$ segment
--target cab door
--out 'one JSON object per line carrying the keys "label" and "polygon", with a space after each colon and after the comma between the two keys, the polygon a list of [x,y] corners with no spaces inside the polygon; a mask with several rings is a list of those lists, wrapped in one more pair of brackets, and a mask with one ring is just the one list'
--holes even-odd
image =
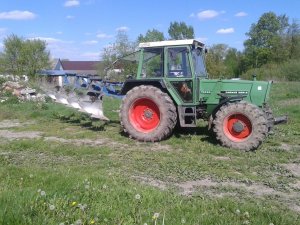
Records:
{"label": "cab door", "polygon": [[164,67],[165,67],[164,75],[166,79],[167,85],[174,99],[178,105],[192,105],[195,101],[195,94],[194,79],[193,74],[191,68],[191,63],[192,59],[189,53],[190,51],[189,47],[185,46],[171,47],[165,48],[165,63]]}

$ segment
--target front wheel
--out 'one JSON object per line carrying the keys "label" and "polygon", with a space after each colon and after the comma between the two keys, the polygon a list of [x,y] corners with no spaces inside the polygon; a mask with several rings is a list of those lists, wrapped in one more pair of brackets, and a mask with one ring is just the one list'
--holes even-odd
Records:
{"label": "front wheel", "polygon": [[256,149],[262,142],[265,138],[268,132],[268,124],[267,120],[263,111],[256,106],[245,102],[238,102],[236,103],[229,103],[221,107],[215,116],[213,123],[214,127],[214,131],[216,135],[217,140],[219,140],[223,146],[247,151]]}
{"label": "front wheel", "polygon": [[134,88],[128,92],[122,101],[120,112],[120,118],[123,129],[129,136],[137,140],[142,141],[149,141],[153,142],[162,140],[168,137],[172,132],[176,124],[177,120],[177,116],[176,109],[172,100],[168,95],[156,87],[150,86],[141,85]]}

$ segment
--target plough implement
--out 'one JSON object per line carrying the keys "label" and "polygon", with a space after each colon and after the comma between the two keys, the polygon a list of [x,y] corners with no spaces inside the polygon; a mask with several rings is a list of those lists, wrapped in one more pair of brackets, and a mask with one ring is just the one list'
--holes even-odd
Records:
{"label": "plough implement", "polygon": [[[50,84],[44,85],[43,84],[43,88],[47,95],[56,102],[76,109],[80,111],[89,114],[93,118],[104,120],[110,120],[103,114],[103,108],[102,104],[104,95],[121,99],[123,96],[119,94],[114,87],[116,86],[121,87],[123,83],[109,82],[103,82],[101,78],[96,76],[77,75],[73,76],[66,73],[61,75],[63,78],[63,86],[56,85],[54,86]],[[70,78],[73,78],[73,82],[70,81]]]}

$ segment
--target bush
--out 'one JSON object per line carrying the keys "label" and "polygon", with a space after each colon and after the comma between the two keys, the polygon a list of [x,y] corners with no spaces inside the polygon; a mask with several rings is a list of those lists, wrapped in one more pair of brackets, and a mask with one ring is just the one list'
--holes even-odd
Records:
{"label": "bush", "polygon": [[266,80],[287,81],[300,81],[300,65],[299,60],[294,59],[296,60],[290,60],[281,64],[277,64],[271,63],[272,64],[267,64],[259,68],[254,68],[249,70],[241,76],[242,78],[247,79],[252,79],[253,74],[255,74],[256,75],[258,80]]}
{"label": "bush", "polygon": [[0,89],[2,86],[6,81],[6,79],[2,77],[0,77]]}
{"label": "bush", "polygon": [[285,79],[289,81],[299,81],[300,79],[300,65],[299,60],[295,60],[297,59],[293,60],[292,60],[285,63],[281,66],[281,70],[282,74],[284,74]]}
{"label": "bush", "polygon": [[14,104],[19,104],[19,100],[17,96],[13,95],[11,92],[7,91],[0,93],[0,96],[6,98],[7,100],[2,103],[5,104],[9,104],[7,105]]}

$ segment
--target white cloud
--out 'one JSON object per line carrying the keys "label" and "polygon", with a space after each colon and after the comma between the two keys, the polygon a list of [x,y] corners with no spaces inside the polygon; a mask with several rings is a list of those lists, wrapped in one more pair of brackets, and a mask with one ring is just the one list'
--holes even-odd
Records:
{"label": "white cloud", "polygon": [[87,46],[82,49],[80,43],[69,40],[65,40],[57,38],[52,37],[32,36],[31,40],[36,39],[46,41],[47,45],[47,49],[51,52],[51,57],[56,58],[75,60],[100,60],[101,52],[99,47],[99,49],[94,47],[91,51],[87,50],[82,50],[85,48],[87,48]]}
{"label": "white cloud", "polygon": [[45,41],[49,44],[60,43],[64,42],[63,41],[59,39],[48,37],[34,37],[32,38],[28,38],[31,40],[40,40]]}
{"label": "white cloud", "polygon": [[249,15],[247,13],[242,11],[243,12],[239,12],[234,15],[237,17],[243,17]]}
{"label": "white cloud", "polygon": [[67,17],[66,15],[66,19],[74,19],[76,17],[69,15]]}
{"label": "white cloud", "polygon": [[64,4],[65,7],[70,7],[79,6],[80,4],[81,3],[77,0],[67,0]]}
{"label": "white cloud", "polygon": [[4,12],[0,12],[0,19],[15,20],[28,20],[36,18],[36,15],[33,13],[29,11],[25,11],[13,10],[15,11]]}
{"label": "white cloud", "polygon": [[124,31],[125,32],[129,30],[130,29],[126,26],[123,26],[116,28],[116,31]]}
{"label": "white cloud", "polygon": [[72,44],[75,42],[71,41],[64,41],[60,39],[49,37],[40,37],[36,36],[38,37],[27,38],[30,40],[38,40],[36,39],[44,41],[48,44],[50,45],[59,44]]}
{"label": "white cloud", "polygon": [[[197,17],[201,20],[211,19],[216,17],[221,13],[214,10],[205,10],[203,11],[202,11],[198,13],[197,12]],[[224,13],[224,11],[220,12],[223,13]]]}
{"label": "white cloud", "polygon": [[58,31],[55,33],[60,35],[64,33],[61,31]]}
{"label": "white cloud", "polygon": [[93,45],[98,44],[98,41],[96,40],[90,40],[88,41],[84,41],[83,44],[88,45]]}
{"label": "white cloud", "polygon": [[31,38],[28,39],[32,40],[36,40],[37,39],[45,41],[47,44],[47,48],[50,52],[52,57],[55,58],[59,58],[72,59],[80,56],[81,52],[78,49],[78,45],[73,41],[68,41],[51,37],[47,37],[35,36]]}
{"label": "white cloud", "polygon": [[217,32],[215,33],[221,34],[225,34],[234,33],[234,28],[224,28],[217,30]]}
{"label": "white cloud", "polygon": [[96,37],[101,39],[112,38],[113,36],[114,35],[109,35],[105,33],[98,33],[96,36]]}

